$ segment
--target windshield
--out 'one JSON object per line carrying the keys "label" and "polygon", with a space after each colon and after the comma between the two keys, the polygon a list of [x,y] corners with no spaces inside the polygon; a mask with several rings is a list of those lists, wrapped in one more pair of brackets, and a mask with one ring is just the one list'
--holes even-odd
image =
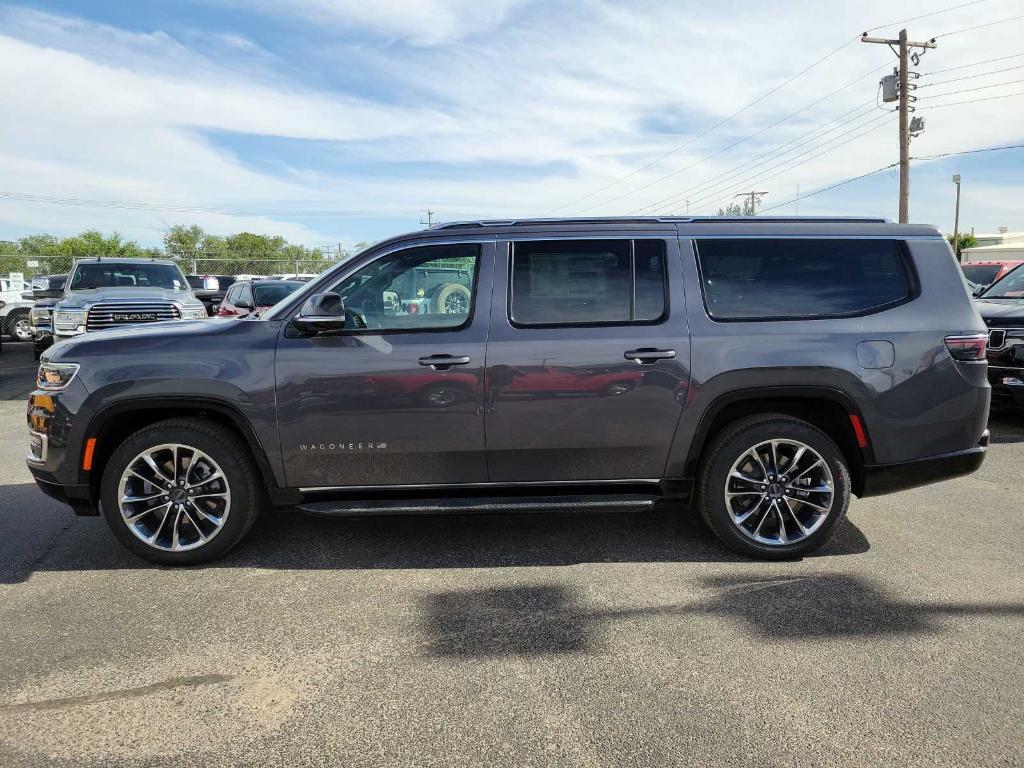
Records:
{"label": "windshield", "polygon": [[177,266],[169,264],[150,263],[128,264],[112,262],[98,262],[78,265],[70,284],[70,290],[85,290],[99,288],[160,288],[170,290],[183,291],[187,290],[187,282]]}
{"label": "windshield", "polygon": [[968,280],[981,285],[988,285],[993,281],[1001,268],[1000,265],[968,265],[966,264],[961,267]]}
{"label": "windshield", "polygon": [[982,294],[982,298],[990,299],[997,298],[1005,298],[1020,299],[1024,298],[1024,265],[1020,265],[991,286]]}
{"label": "windshield", "polygon": [[259,307],[268,307],[276,304],[299,288],[304,286],[301,284],[289,284],[263,285],[256,284],[254,287],[255,295],[255,305]]}

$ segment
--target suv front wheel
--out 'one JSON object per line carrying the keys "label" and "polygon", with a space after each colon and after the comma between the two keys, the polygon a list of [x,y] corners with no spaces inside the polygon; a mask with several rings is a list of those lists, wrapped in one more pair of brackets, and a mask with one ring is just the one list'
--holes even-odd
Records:
{"label": "suv front wheel", "polygon": [[700,472],[698,504],[704,520],[727,547],[741,554],[764,559],[788,559],[801,556],[819,548],[830,539],[847,510],[850,498],[850,477],[844,456],[833,440],[821,430],[802,420],[783,415],[766,415],[744,418],[725,428],[714,439]]}
{"label": "suv front wheel", "polygon": [[148,560],[165,565],[189,565],[210,561],[226,553],[247,535],[258,516],[260,497],[255,468],[246,448],[234,433],[219,425],[192,419],[174,419],[151,425],[130,436],[112,455],[104,470],[101,489],[102,512],[116,537],[129,549]]}

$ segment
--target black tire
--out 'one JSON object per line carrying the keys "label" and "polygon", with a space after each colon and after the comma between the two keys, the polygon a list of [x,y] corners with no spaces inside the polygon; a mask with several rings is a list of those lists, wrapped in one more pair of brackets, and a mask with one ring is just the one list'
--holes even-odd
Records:
{"label": "black tire", "polygon": [[[222,426],[197,419],[183,418],[163,421],[146,427],[131,435],[116,449],[105,467],[101,483],[101,511],[112,531],[121,543],[137,555],[161,565],[193,565],[212,561],[224,555],[241,541],[251,530],[259,514],[262,496],[256,467],[246,445],[230,430]],[[146,544],[131,531],[121,514],[118,496],[120,479],[128,464],[144,451],[167,443],[175,443],[192,447],[204,452],[220,466],[230,490],[230,509],[219,531],[205,543],[194,549],[182,551],[169,551]]]}
{"label": "black tire", "polygon": [[[727,426],[715,436],[704,455],[698,473],[697,505],[706,524],[729,549],[743,555],[766,560],[781,560],[797,558],[816,550],[828,542],[845,515],[850,501],[850,475],[843,453],[829,436],[816,427],[802,420],[781,414],[768,414],[743,418]],[[831,470],[833,491],[831,508],[824,520],[813,532],[790,544],[762,544],[740,531],[729,510],[724,496],[730,472],[735,462],[754,445],[774,439],[799,441],[817,452]]]}
{"label": "black tire", "polygon": [[30,341],[32,338],[29,312],[26,310],[15,310],[10,313],[7,318],[7,332],[9,337],[12,341],[19,342]]}

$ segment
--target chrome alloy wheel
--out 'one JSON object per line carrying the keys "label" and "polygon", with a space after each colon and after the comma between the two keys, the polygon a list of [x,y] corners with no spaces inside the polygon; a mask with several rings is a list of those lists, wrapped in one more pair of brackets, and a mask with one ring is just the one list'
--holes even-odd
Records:
{"label": "chrome alloy wheel", "polygon": [[732,466],[725,485],[725,503],[732,522],[743,535],[760,544],[771,546],[789,545],[807,538],[822,526],[831,513],[834,497],[834,484],[831,470],[822,456],[809,446],[796,440],[778,439],[762,442],[744,451]]}
{"label": "chrome alloy wheel", "polygon": [[468,314],[468,297],[460,292],[453,292],[446,297],[444,301],[444,313],[449,314]]}
{"label": "chrome alloy wheel", "polygon": [[230,511],[231,495],[227,479],[220,467],[211,457],[196,448],[179,444],[161,444],[143,451],[129,462],[121,476],[118,486],[119,509],[124,522],[134,535],[148,545],[163,551],[187,551],[204,545],[221,531]]}

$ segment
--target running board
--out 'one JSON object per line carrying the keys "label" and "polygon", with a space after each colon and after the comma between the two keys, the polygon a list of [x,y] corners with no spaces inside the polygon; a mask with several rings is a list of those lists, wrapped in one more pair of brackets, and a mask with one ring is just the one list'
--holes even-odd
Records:
{"label": "running board", "polygon": [[637,494],[601,494],[592,495],[489,497],[438,499],[400,499],[365,501],[346,500],[338,501],[306,502],[298,505],[298,509],[307,513],[326,516],[360,516],[432,514],[552,512],[621,512],[652,508],[661,496]]}

